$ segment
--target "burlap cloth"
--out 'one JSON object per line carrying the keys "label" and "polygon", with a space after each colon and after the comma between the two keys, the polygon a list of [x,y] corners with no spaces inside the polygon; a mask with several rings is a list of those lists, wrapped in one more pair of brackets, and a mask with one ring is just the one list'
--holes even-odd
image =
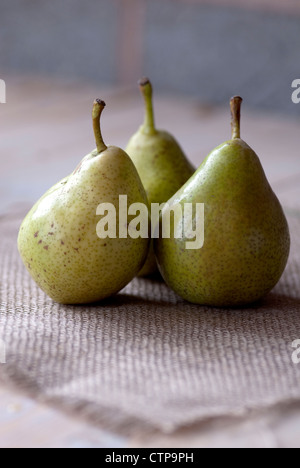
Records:
{"label": "burlap cloth", "polygon": [[119,295],[102,304],[89,307],[66,307],[55,304],[38,289],[21,263],[16,246],[16,239],[20,216],[0,217],[1,238],[0,247],[0,279],[1,283],[0,336],[6,343],[7,364],[0,366],[0,378],[37,398],[86,417],[106,428],[129,433],[144,428],[171,431],[185,425],[218,416],[239,414],[284,403],[300,400],[300,366],[292,363],[292,342],[300,337],[300,213],[289,213],[289,222],[292,233],[292,252],[286,273],[272,294],[258,305],[242,310],[219,310],[191,305],[182,301],[162,283],[149,280],[135,280]]}

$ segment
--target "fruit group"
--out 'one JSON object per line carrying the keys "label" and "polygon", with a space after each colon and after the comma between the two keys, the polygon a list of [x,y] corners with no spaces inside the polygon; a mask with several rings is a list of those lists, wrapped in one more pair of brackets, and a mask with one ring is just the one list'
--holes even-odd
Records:
{"label": "fruit group", "polygon": [[[158,238],[155,242],[155,249],[160,270],[167,284],[184,299],[197,304],[221,307],[233,307],[253,303],[269,293],[280,279],[287,263],[290,247],[289,228],[282,208],[276,196],[272,191],[256,153],[240,138],[240,110],[242,99],[237,96],[231,99],[232,121],[232,140],[223,144],[210,153],[194,175],[176,194],[169,202],[169,206],[174,208],[179,204],[182,208],[187,203],[205,203],[205,238],[203,248],[196,250],[186,250],[186,242],[191,240],[184,236],[180,239],[174,238],[174,229],[178,232],[182,225],[173,221],[171,228],[171,239]],[[160,222],[160,226],[169,212],[165,207]],[[194,227],[197,220],[194,213],[193,222]]]}
{"label": "fruit group", "polygon": [[[153,202],[161,204],[167,202],[191,176],[196,171],[188,160],[174,137],[167,132],[156,129],[154,119],[152,96],[152,86],[148,78],[144,78],[139,83],[141,92],[144,98],[146,110],[144,123],[129,142],[126,151],[134,162],[146,191],[150,206]],[[151,249],[148,258],[139,276],[146,276],[157,271],[157,265],[152,247]]]}
{"label": "fruit group", "polygon": [[147,204],[147,197],[139,176],[129,156],[119,148],[105,145],[102,138],[100,127],[100,117],[105,105],[104,101],[96,100],[93,109],[93,123],[97,145],[97,149],[85,157],[73,173],[48,191],[32,209],[24,220],[20,229],[18,241],[19,251],[26,267],[38,285],[55,301],[66,304],[89,303],[102,300],[116,293],[128,284],[141,269],[148,253],[149,240],[140,238],[99,238],[96,229],[99,218],[96,213],[99,204],[108,203],[114,205],[119,220],[119,195],[128,195],[128,205],[135,203]]}

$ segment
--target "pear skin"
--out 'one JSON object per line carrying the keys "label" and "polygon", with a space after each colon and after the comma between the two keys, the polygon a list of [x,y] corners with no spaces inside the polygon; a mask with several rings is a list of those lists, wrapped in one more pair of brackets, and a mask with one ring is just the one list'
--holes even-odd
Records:
{"label": "pear skin", "polygon": [[[179,144],[172,135],[167,132],[156,129],[154,119],[152,95],[153,93],[152,86],[148,78],[144,78],[139,83],[141,92],[145,102],[145,119],[144,123],[136,134],[129,141],[126,151],[134,162],[146,191],[150,206],[153,202],[161,204],[168,201],[183,185],[192,175],[195,171],[195,169],[188,160]],[[139,276],[147,276],[157,271],[157,265],[153,249],[152,245],[146,262]]]}
{"label": "pear skin", "polygon": [[99,238],[95,229],[100,218],[95,214],[99,203],[110,203],[115,206],[118,220],[119,216],[119,195],[128,195],[128,206],[134,203],[142,203],[148,206],[147,196],[135,167],[127,154],[119,148],[111,146],[107,147],[103,142],[100,127],[100,117],[105,104],[99,100],[94,102],[93,119],[97,149],[84,158],[74,173],[50,189],[32,209],[21,225],[18,241],[19,252],[27,269],[40,288],[50,296],[54,301],[65,304],[80,304],[100,301],[115,294],[125,287],[136,275],[143,265],[148,253],[149,239],[140,238],[134,239],[129,236],[125,239]]}
{"label": "pear skin", "polygon": [[[223,144],[210,153],[194,175],[177,193],[169,202],[169,206],[174,207],[178,205],[183,209],[185,203],[204,203],[205,217],[204,225],[205,237],[203,248],[196,250],[186,250],[186,243],[191,240],[184,236],[180,239],[175,238],[174,233],[182,227],[180,222],[176,225],[173,217],[171,228],[171,239],[158,238],[155,242],[155,250],[160,271],[168,285],[180,296],[191,303],[219,307],[236,307],[253,303],[261,299],[273,289],[283,274],[288,260],[290,248],[290,235],[287,221],[280,203],[269,184],[259,159],[255,153],[240,137],[240,110],[242,99],[237,96],[231,99],[232,119],[232,140]],[[169,212],[166,208],[162,214],[160,225]],[[197,224],[194,209],[193,228]]]}

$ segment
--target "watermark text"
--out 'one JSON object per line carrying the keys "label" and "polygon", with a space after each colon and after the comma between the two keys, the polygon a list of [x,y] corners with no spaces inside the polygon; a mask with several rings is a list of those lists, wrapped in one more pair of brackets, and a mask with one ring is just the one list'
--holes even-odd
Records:
{"label": "watermark text", "polygon": [[292,347],[296,349],[295,350],[292,354],[292,362],[297,365],[298,364],[300,364],[300,339],[297,340],[296,340],[292,343]]}
{"label": "watermark text", "polygon": [[295,79],[292,83],[292,88],[296,90],[292,92],[292,102],[295,104],[299,104],[300,102],[300,79]]}
{"label": "watermark text", "polygon": [[[151,206],[151,213],[146,205],[142,203],[134,203],[128,207],[128,199],[127,195],[119,195],[119,207],[111,203],[103,203],[98,206],[96,212],[97,216],[102,216],[96,227],[97,234],[100,239],[104,239],[108,238],[112,239],[143,238],[160,238],[169,239],[173,237],[176,239],[186,239],[185,245],[187,250],[197,250],[202,248],[204,244],[205,232],[204,226],[205,216],[205,207],[203,203],[186,203],[182,205],[178,203],[173,206],[169,206],[168,203],[160,204],[154,202]],[[150,223],[151,229],[148,228]]]}
{"label": "watermark text", "polygon": [[0,79],[0,104],[5,104],[6,102],[6,84],[4,80]]}
{"label": "watermark text", "polygon": [[5,343],[1,338],[0,341],[0,364],[5,364],[6,362],[6,347]]}

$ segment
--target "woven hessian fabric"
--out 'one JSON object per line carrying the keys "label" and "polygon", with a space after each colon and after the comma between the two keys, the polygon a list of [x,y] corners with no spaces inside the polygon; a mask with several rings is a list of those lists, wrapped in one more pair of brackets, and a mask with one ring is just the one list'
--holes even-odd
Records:
{"label": "woven hessian fabric", "polygon": [[182,426],[218,416],[231,416],[280,404],[300,400],[300,366],[292,362],[292,342],[300,338],[300,214],[291,213],[288,218],[292,235],[292,251],[288,267],[280,283],[270,295],[258,305],[240,310],[220,310],[192,305],[182,301],[160,281],[136,279],[119,295],[99,305],[74,307],[61,306],[53,302],[36,286],[23,266],[17,251],[16,241],[20,218],[16,216],[1,217],[0,270],[1,291],[0,314],[0,337],[6,344],[7,364],[0,364],[0,379],[38,399],[85,417],[107,429],[130,433],[143,428],[171,431]]}

